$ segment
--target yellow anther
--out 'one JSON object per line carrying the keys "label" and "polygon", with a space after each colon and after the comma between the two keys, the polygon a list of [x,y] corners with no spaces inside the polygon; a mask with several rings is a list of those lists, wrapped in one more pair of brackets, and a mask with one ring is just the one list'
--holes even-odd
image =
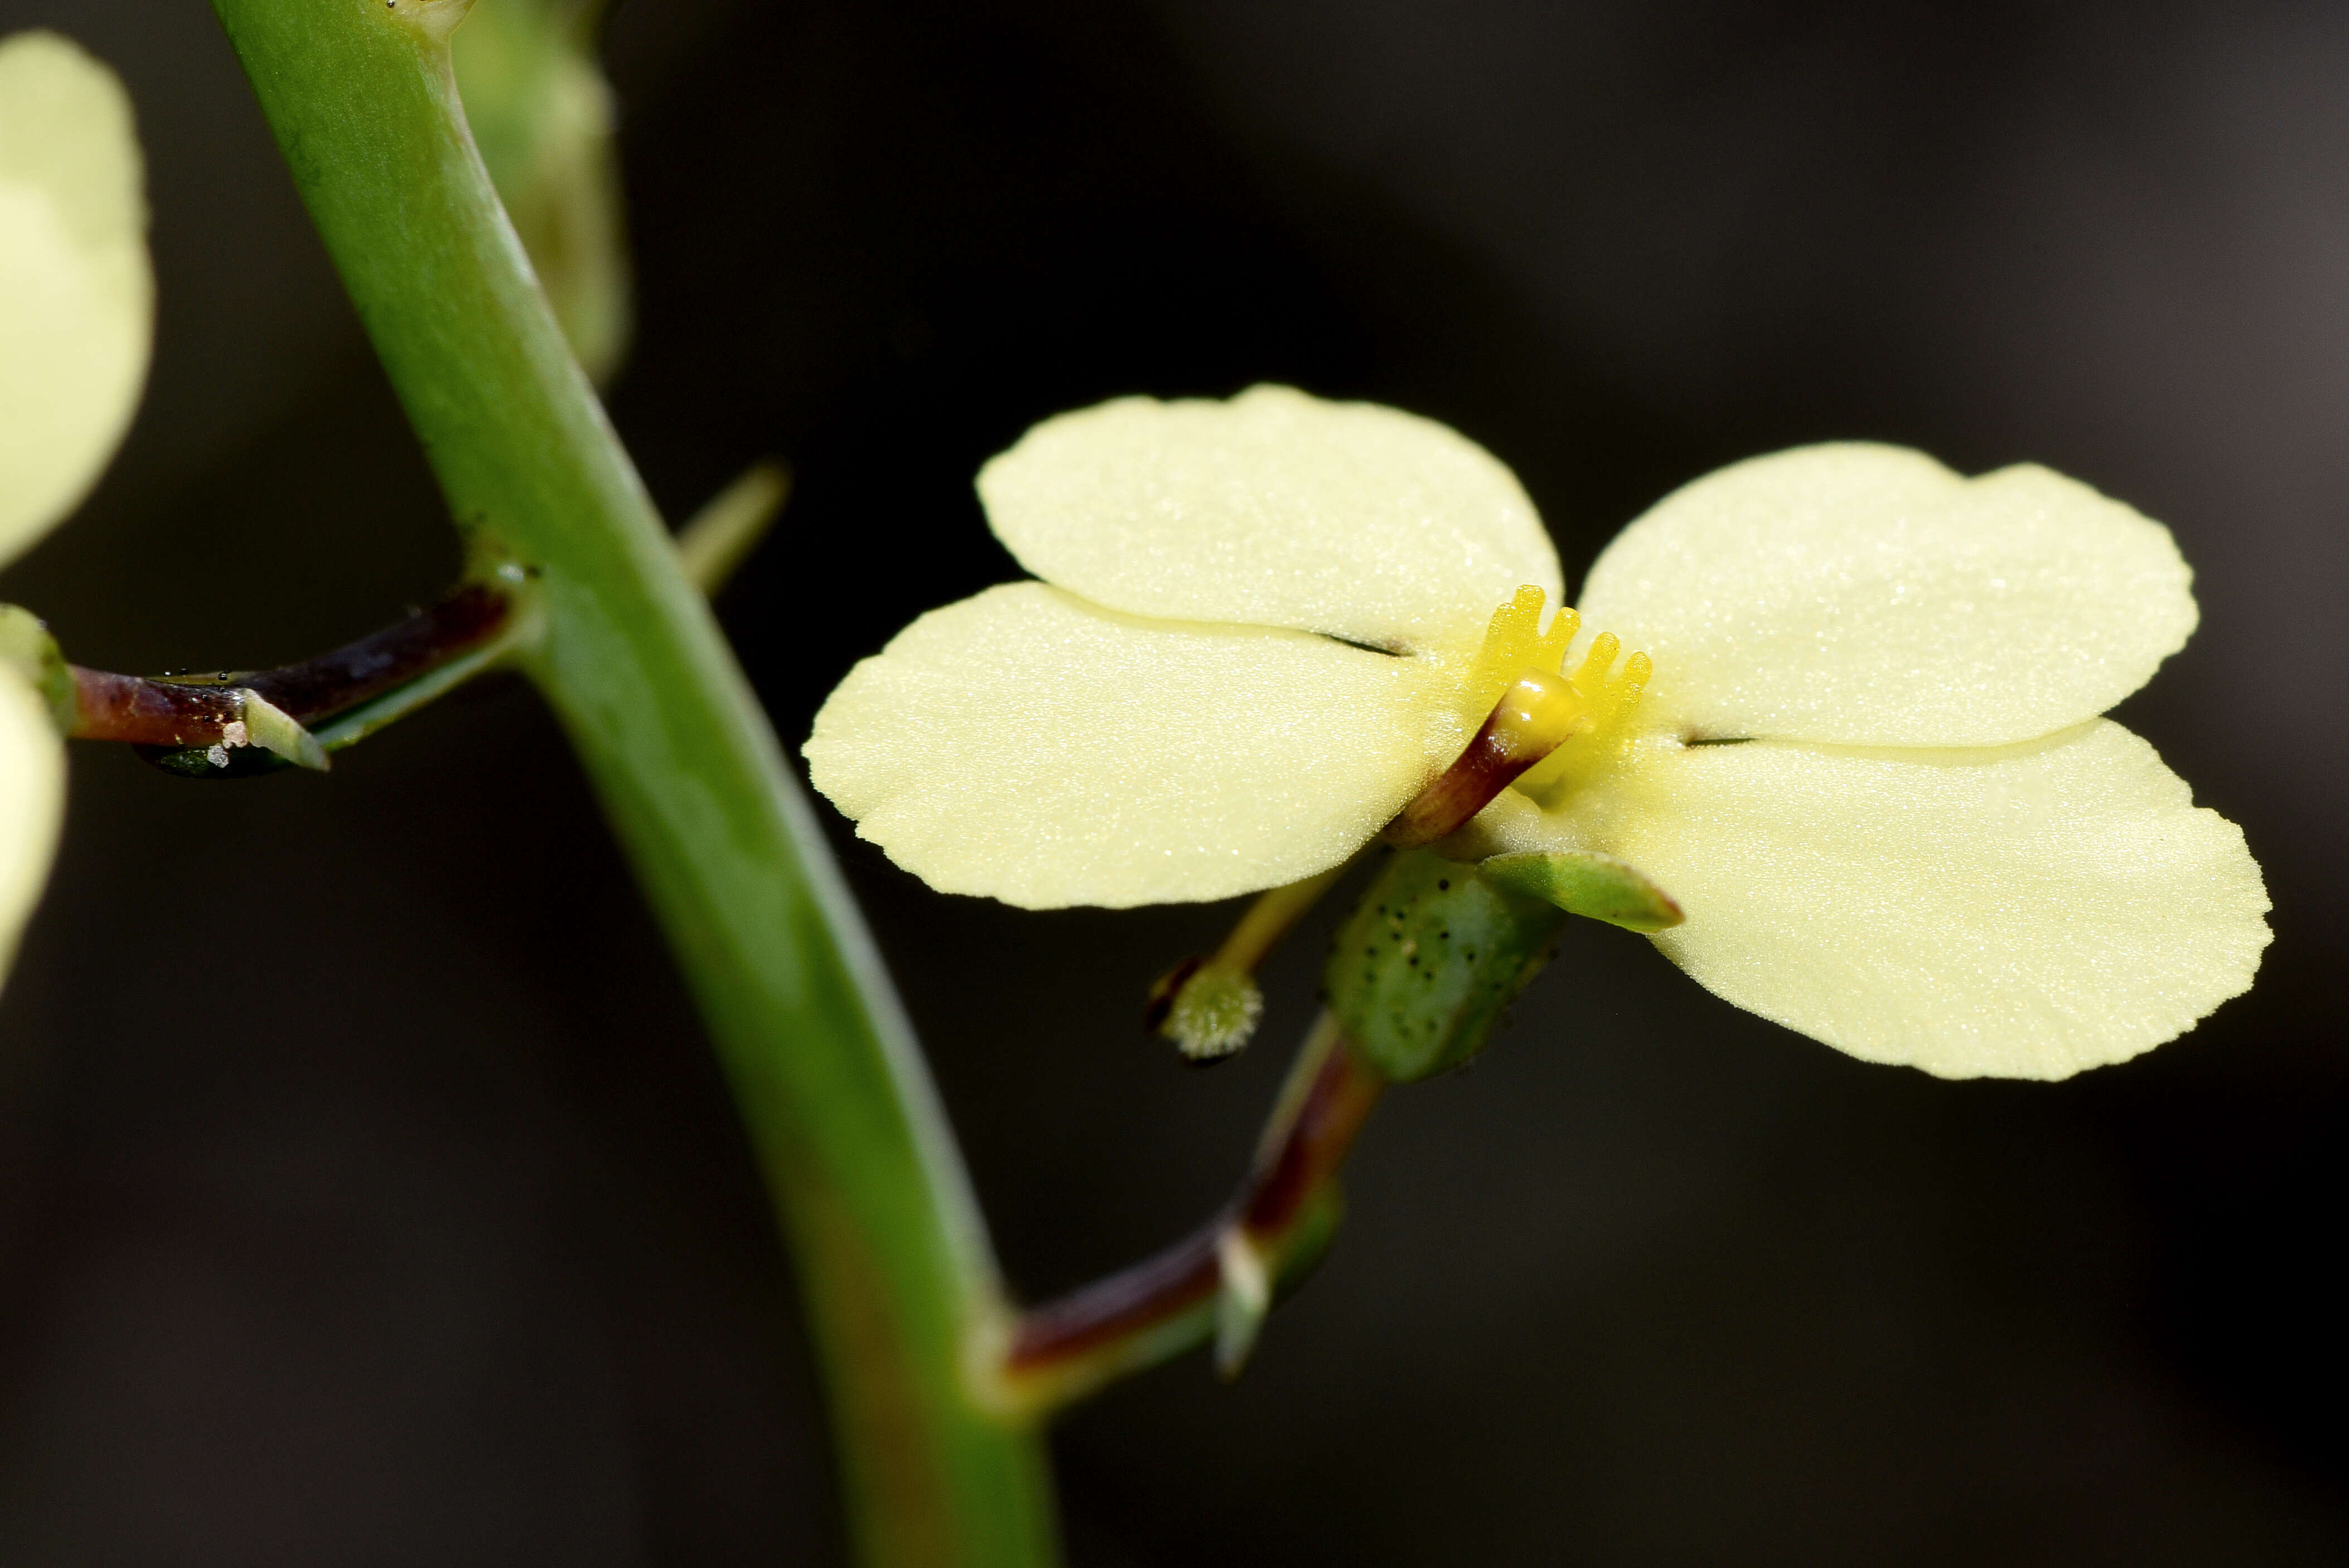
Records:
{"label": "yellow anther", "polygon": [[1517,780],[1520,790],[1537,796],[1576,775],[1583,774],[1616,750],[1624,736],[1623,719],[1636,705],[1653,672],[1652,659],[1641,651],[1624,659],[1619,672],[1612,669],[1622,645],[1612,633],[1597,635],[1571,681],[1587,707],[1578,731]]}
{"label": "yellow anther", "polygon": [[1588,695],[1596,695],[1603,688],[1609,669],[1621,647],[1620,639],[1611,633],[1600,633],[1595,637],[1581,665],[1572,676],[1575,685]]}
{"label": "yellow anther", "polygon": [[1388,842],[1406,846],[1432,842],[1454,831],[1512,782],[1529,791],[1547,788],[1608,754],[1620,735],[1619,721],[1637,701],[1653,669],[1648,655],[1635,652],[1611,675],[1622,644],[1611,632],[1598,634],[1571,678],[1561,673],[1564,656],[1578,629],[1581,617],[1572,606],[1560,606],[1543,629],[1544,590],[1528,584],[1496,609],[1462,687],[1462,707],[1481,725],[1462,755],[1401,812],[1384,832]]}
{"label": "yellow anther", "polygon": [[1579,612],[1572,606],[1561,605],[1537,644],[1527,666],[1547,672],[1559,670],[1565,654],[1580,624]]}
{"label": "yellow anther", "polygon": [[1480,717],[1500,698],[1520,672],[1530,669],[1546,674],[1558,671],[1566,649],[1579,624],[1578,614],[1571,607],[1559,607],[1546,633],[1540,625],[1547,595],[1537,585],[1526,585],[1494,611],[1485,637],[1464,686],[1463,708]]}
{"label": "yellow anther", "polygon": [[1645,652],[1635,652],[1626,660],[1621,675],[1609,687],[1612,707],[1609,717],[1626,711],[1637,702],[1653,672],[1653,661]]}

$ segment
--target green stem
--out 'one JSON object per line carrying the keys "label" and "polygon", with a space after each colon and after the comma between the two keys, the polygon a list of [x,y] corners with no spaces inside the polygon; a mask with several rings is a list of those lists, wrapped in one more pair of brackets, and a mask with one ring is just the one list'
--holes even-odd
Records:
{"label": "green stem", "polygon": [[918,1052],[773,737],[537,289],[470,139],[450,73],[446,39],[464,0],[214,0],[301,190],[476,554],[534,568],[542,637],[522,661],[564,721],[693,987],[784,1220],[831,1399],[852,1527],[864,1562],[874,1564],[1041,1565],[1055,1556],[1048,1471],[1033,1428],[978,1398],[975,1346],[1000,1334],[1005,1307],[980,1222]]}
{"label": "green stem", "polygon": [[1247,1181],[1233,1202],[1203,1229],[1147,1260],[1020,1315],[1005,1342],[998,1374],[1002,1401],[1018,1408],[1048,1410],[1073,1402],[1118,1379],[1213,1341],[1219,1372],[1228,1379],[1240,1371],[1275,1295],[1294,1288],[1317,1264],[1334,1234],[1343,1206],[1337,1173],[1388,1085],[1326,1013],[1317,1021],[1278,1098]]}

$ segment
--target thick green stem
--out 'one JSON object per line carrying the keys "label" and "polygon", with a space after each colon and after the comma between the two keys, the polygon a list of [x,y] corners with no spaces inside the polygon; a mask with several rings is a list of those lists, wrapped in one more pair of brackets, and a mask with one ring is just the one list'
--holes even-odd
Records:
{"label": "thick green stem", "polygon": [[435,469],[477,552],[534,568],[543,634],[523,663],[564,720],[692,985],[785,1221],[832,1401],[852,1525],[864,1559],[873,1564],[1040,1564],[1055,1555],[1047,1470],[1035,1432],[973,1397],[973,1346],[1001,1328],[1001,1295],[978,1215],[918,1053],[771,734],[544,304],[471,142],[450,75],[446,39],[464,0],[214,0],[305,197]]}

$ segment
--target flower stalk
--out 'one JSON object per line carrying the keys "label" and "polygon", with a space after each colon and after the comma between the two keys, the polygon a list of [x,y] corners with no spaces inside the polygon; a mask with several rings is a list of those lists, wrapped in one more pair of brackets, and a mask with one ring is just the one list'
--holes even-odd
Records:
{"label": "flower stalk", "polygon": [[[529,621],[517,614],[515,583],[471,583],[393,625],[313,659],[265,671],[140,677],[70,665],[76,711],[69,733],[76,738],[140,745],[160,767],[199,777],[241,776],[283,765],[325,768],[326,752],[339,749],[508,654]],[[351,719],[317,734],[321,719]]]}
{"label": "flower stalk", "polygon": [[1334,1017],[1324,1013],[1309,1034],[1263,1132],[1249,1175],[1233,1202],[1203,1229],[1143,1262],[1019,1315],[1008,1337],[999,1372],[1000,1398],[1011,1408],[1040,1411],[1072,1402],[1112,1381],[1214,1341],[1218,1371],[1227,1378],[1238,1375],[1273,1300],[1302,1281],[1325,1251],[1343,1210],[1336,1175],[1389,1081],[1347,1042]]}
{"label": "flower stalk", "polygon": [[515,655],[564,724],[696,995],[790,1239],[832,1409],[853,1541],[865,1563],[1034,1568],[1056,1557],[1045,1457],[1032,1428],[977,1397],[968,1348],[1005,1310],[983,1228],[917,1049],[774,738],[536,286],[471,141],[451,77],[445,33],[369,0],[215,0],[274,133],[458,520],[479,555],[531,570],[540,630]]}
{"label": "flower stalk", "polygon": [[[526,570],[508,562],[454,589],[433,604],[354,643],[300,663],[256,672],[133,676],[66,665],[72,711],[65,717],[67,732],[76,738],[128,742],[165,770],[207,779],[245,777],[289,765],[323,769],[326,756],[371,735],[479,675],[506,665],[540,628]],[[721,585],[762,536],[789,494],[789,475],[772,461],[754,464],[688,521],[675,541],[679,567],[705,596]]]}
{"label": "flower stalk", "polygon": [[1256,898],[1213,954],[1185,959],[1154,983],[1144,1009],[1144,1026],[1175,1043],[1186,1058],[1202,1066],[1226,1059],[1246,1046],[1262,1012],[1262,995],[1255,978],[1256,970],[1290,929],[1345,872],[1350,861],[1309,878],[1268,891]]}
{"label": "flower stalk", "polygon": [[[1003,1340],[996,1398],[1010,1410],[1048,1410],[1212,1340],[1219,1372],[1230,1378],[1243,1367],[1271,1305],[1305,1278],[1330,1243],[1343,1210],[1337,1175],[1385,1089],[1460,1066],[1483,1049],[1502,1013],[1547,963],[1568,912],[1545,898],[1487,882],[1476,870],[1423,851],[1388,857],[1335,932],[1324,969],[1325,1010],[1309,1036],[1268,1119],[1248,1176],[1236,1198],[1202,1229],[1142,1263],[1019,1315]],[[1229,945],[1269,944],[1343,869],[1268,893],[1242,920]]]}

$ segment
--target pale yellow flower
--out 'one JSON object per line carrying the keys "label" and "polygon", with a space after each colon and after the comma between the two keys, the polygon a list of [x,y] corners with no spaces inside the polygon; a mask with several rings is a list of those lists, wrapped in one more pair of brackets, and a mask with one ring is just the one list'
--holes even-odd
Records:
{"label": "pale yellow flower", "polygon": [[[1653,940],[1717,995],[1859,1057],[1956,1076],[2060,1077],[2168,1040],[2248,985],[2267,939],[2264,889],[2238,829],[2201,809],[2143,741],[2096,716],[2142,684],[2195,626],[2189,573],[2165,530],[2074,480],[2029,466],[1965,480],[1914,451],[1839,444],[1741,463],[1683,489],[1626,530],[1592,570],[1569,670],[1602,634],[1654,660],[1648,689],[1506,789],[1445,851],[1465,857],[1533,850],[1595,851],[1628,861],[1677,900],[1686,919]],[[982,472],[979,486],[998,536],[1037,576],[927,614],[849,675],[819,716],[806,749],[815,784],[897,861],[936,887],[1037,907],[1215,899],[1303,879],[1353,854],[1457,756],[1497,693],[1489,649],[1519,648],[1555,674],[1562,635],[1510,643],[1494,614],[1523,585],[1558,598],[1558,567],[1536,516],[1506,469],[1454,432],[1399,412],[1264,387],[1227,403],[1123,400],[1045,422]]]}
{"label": "pale yellow flower", "polygon": [[[149,358],[154,292],[146,246],[142,167],[128,98],[112,73],[61,36],[33,31],[0,40],[0,566],[24,552],[82,500],[118,444],[138,401]],[[28,671],[0,658],[0,970],[4,970],[47,874],[61,820],[65,760],[57,728]]]}

